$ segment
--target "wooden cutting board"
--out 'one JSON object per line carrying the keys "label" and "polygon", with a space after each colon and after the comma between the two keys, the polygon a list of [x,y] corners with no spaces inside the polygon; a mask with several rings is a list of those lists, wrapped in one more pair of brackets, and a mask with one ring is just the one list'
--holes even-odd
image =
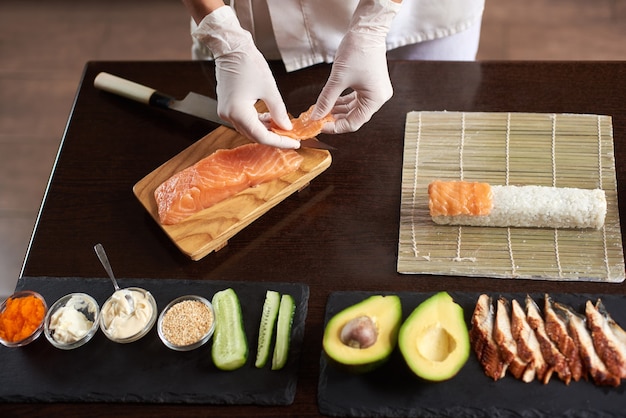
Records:
{"label": "wooden cutting board", "polygon": [[302,189],[312,180],[330,166],[332,159],[329,151],[307,148],[297,150],[305,159],[298,170],[273,181],[249,188],[209,208],[203,210],[175,225],[160,225],[154,193],[156,188],[174,174],[190,166],[219,149],[233,148],[250,142],[235,130],[222,126],[216,129],[150,173],[134,185],[133,192],[137,198],[164,231],[181,251],[193,260],[197,261],[213,251],[223,248],[231,238],[248,225],[293,193]]}

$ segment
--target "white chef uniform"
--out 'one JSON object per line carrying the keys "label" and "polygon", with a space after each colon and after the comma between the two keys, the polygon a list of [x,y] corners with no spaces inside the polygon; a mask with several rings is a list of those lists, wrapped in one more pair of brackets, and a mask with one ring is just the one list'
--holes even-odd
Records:
{"label": "white chef uniform", "polygon": [[[257,47],[268,60],[281,59],[288,72],[323,62],[332,63],[338,46],[347,30],[351,18],[359,0],[230,0],[229,4],[235,11],[242,26],[252,33]],[[438,59],[473,60],[476,54],[485,0],[404,0],[387,36],[388,58],[403,59]],[[210,51],[193,37],[192,55],[194,59],[211,59]],[[192,19],[192,31],[197,27]]]}

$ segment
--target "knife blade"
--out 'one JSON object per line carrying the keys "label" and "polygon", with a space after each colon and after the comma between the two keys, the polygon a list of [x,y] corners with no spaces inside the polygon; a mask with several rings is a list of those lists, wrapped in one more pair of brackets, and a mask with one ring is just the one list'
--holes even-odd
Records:
{"label": "knife blade", "polygon": [[[100,72],[94,79],[94,86],[99,89],[111,93],[148,105],[160,108],[173,110],[217,123],[228,127],[233,128],[232,124],[220,118],[217,112],[217,100],[194,92],[189,92],[182,100],[178,100],[153,88],[104,72]],[[320,149],[331,150],[335,148],[314,138],[304,140],[300,141],[301,147],[315,148]]]}

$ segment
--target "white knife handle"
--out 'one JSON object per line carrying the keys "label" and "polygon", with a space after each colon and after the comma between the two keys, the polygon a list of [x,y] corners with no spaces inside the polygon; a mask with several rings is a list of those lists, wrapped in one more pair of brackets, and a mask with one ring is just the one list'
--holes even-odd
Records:
{"label": "white knife handle", "polygon": [[105,72],[101,72],[94,78],[94,86],[99,89],[145,104],[152,104],[151,99],[154,94],[158,92],[154,89],[114,75]]}

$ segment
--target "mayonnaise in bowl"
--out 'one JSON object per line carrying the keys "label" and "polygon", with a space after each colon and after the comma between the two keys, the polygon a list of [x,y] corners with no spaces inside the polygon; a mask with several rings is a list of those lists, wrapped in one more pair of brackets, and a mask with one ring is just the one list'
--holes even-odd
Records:
{"label": "mayonnaise in bowl", "polygon": [[44,332],[47,339],[57,348],[68,350],[80,347],[91,339],[98,329],[99,313],[99,306],[95,299],[89,295],[84,293],[72,293],[62,297],[53,304],[49,310],[44,323]]}
{"label": "mayonnaise in bowl", "polygon": [[[101,309],[100,322],[100,327],[105,335],[111,340],[120,343],[129,343],[139,339],[149,332],[156,320],[157,316],[157,308],[155,300],[151,293],[143,289],[135,287],[131,287],[116,291],[104,304]],[[126,294],[130,294],[133,300],[134,306],[134,310],[132,310],[125,296]]]}

